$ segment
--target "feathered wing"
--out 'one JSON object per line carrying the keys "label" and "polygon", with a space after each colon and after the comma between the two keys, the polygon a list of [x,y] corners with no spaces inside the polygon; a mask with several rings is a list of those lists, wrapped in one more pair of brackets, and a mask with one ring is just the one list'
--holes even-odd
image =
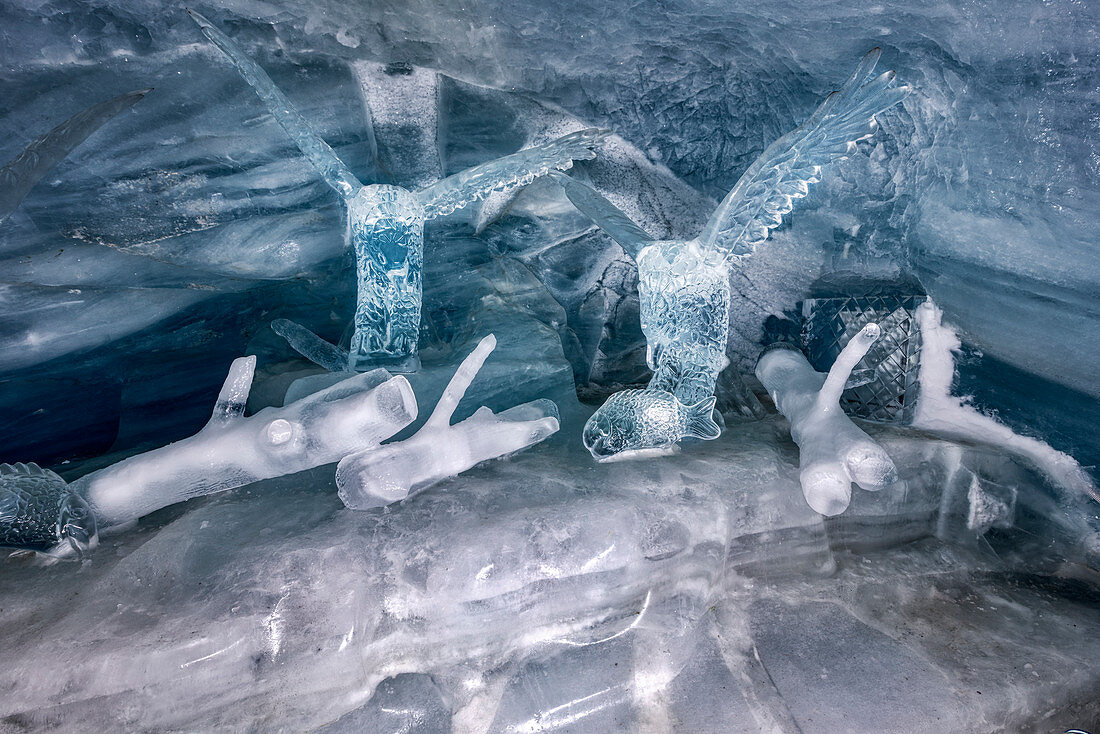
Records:
{"label": "feathered wing", "polygon": [[330,186],[345,199],[351,198],[363,185],[358,179],[336,155],[330,146],[319,136],[280,90],[276,86],[264,70],[249,57],[228,37],[201,15],[188,8],[188,12],[206,37],[226,55],[279,123]]}
{"label": "feathered wing", "polygon": [[640,250],[655,239],[632,220],[623,212],[593,188],[569,176],[555,172],[551,174],[564,190],[567,196],[577,209],[587,216],[615,241],[621,245],[626,252],[636,259]]}
{"label": "feathered wing", "polygon": [[796,201],[807,194],[809,185],[819,181],[820,167],[848,156],[855,142],[869,137],[874,132],[874,116],[897,103],[908,94],[909,88],[894,85],[895,76],[893,71],[876,76],[872,73],[882,51],[878,47],[867,54],[841,89],[829,95],[807,121],[769,146],[746,171],[709,220],[700,237],[704,246],[718,249],[732,258],[749,255],[768,238],[770,230],[779,226]]}
{"label": "feathered wing", "polygon": [[524,185],[554,170],[569,170],[575,160],[587,160],[595,157],[594,147],[607,136],[608,132],[594,127],[571,133],[542,145],[532,147],[458,173],[420,190],[416,194],[424,209],[426,219],[443,216],[476,201],[483,199],[493,192],[514,186]]}
{"label": "feathered wing", "polygon": [[13,212],[25,196],[42,177],[81,143],[104,124],[144,97],[152,89],[145,89],[124,94],[91,106],[78,113],[34,141],[17,156],[0,170],[0,222]]}

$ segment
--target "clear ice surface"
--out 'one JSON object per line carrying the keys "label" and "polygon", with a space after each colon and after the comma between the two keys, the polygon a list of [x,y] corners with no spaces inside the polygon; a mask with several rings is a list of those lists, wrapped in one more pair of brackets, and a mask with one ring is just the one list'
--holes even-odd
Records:
{"label": "clear ice surface", "polygon": [[[635,261],[542,177],[426,223],[420,372],[408,376],[422,406],[432,406],[481,335],[495,333],[499,344],[456,410],[454,420],[547,397],[559,405],[562,430],[514,457],[477,466],[390,507],[350,513],[337,496],[332,465],[175,504],[101,538],[89,563],[36,566],[17,553],[0,564],[0,731],[75,731],[582,732],[586,734],[666,728],[691,732],[1098,731],[1098,505],[1065,484],[1100,464],[1100,329],[1095,224],[1100,207],[1096,8],[1085,2],[980,2],[642,2],[626,11],[604,3],[233,1],[198,6],[256,60],[360,180],[419,185],[592,126],[615,130],[575,173],[659,242],[697,232],[764,148],[803,121],[869,47],[915,91],[877,119],[880,130],[832,168],[732,276],[726,376],[737,369],[768,410],[763,421],[726,413],[723,436],[650,461],[595,464],[576,440],[593,404],[649,381]],[[0,461],[34,461],[68,480],[200,431],[235,356],[258,356],[249,410],[282,405],[286,392],[337,379],[299,358],[267,324],[289,318],[332,343],[347,346],[357,289],[343,203],[179,7],[106,0],[0,5],[0,163],[72,113],[134,88],[158,90],[102,127],[41,179],[0,227]],[[842,276],[887,283],[912,275],[943,313],[935,333],[950,355],[934,382],[954,425],[913,429],[855,422],[894,460],[900,482],[874,493],[855,490],[845,513],[824,519],[804,502],[790,429],[751,375],[766,337],[791,328],[800,298],[827,296],[821,281]],[[563,620],[593,633],[561,634]],[[1056,473],[1070,455],[1085,467]],[[395,438],[413,435],[430,410]]]}

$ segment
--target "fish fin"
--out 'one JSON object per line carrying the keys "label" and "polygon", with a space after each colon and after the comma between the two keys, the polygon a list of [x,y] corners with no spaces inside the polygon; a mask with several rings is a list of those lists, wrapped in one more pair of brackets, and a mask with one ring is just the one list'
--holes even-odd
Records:
{"label": "fish fin", "polygon": [[720,436],[721,430],[712,417],[716,401],[716,397],[712,396],[692,405],[687,407],[688,417],[686,430],[688,436],[704,440],[713,440]]}
{"label": "fish fin", "polygon": [[22,478],[40,479],[65,485],[65,480],[51,470],[41,467],[33,462],[21,463],[11,464],[0,464],[0,482],[17,482]]}

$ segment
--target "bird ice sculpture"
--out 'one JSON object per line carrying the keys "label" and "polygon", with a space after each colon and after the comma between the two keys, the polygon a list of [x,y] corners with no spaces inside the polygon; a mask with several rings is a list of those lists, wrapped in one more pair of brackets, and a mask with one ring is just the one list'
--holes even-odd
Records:
{"label": "bird ice sculpture", "polygon": [[452,426],[450,420],[461,399],[496,344],[495,336],[491,334],[481,341],[475,349],[461,364],[439,400],[430,418],[414,436],[402,441],[348,455],[337,466],[336,481],[340,498],[350,509],[366,509],[382,506],[405,499],[410,493],[460,473],[484,461],[510,455],[545,439],[558,431],[559,423],[557,407],[552,401],[544,399],[526,403],[495,414],[487,407],[481,407],[470,417]]}
{"label": "bird ice sculpture", "polygon": [[347,369],[354,372],[381,365],[393,371],[415,371],[419,365],[417,354],[422,295],[423,227],[425,220],[443,216],[505,188],[525,184],[555,169],[568,170],[574,161],[594,158],[593,148],[607,133],[592,127],[460,172],[415,192],[394,185],[363,185],[318,135],[260,67],[230,39],[199,14],[188,10],[206,37],[222,50],[325,180],[343,198],[347,211],[347,235],[356,256],[358,291]]}
{"label": "bird ice sculpture", "polygon": [[254,372],[255,356],[235,360],[219,395],[210,422],[193,437],[127,459],[87,475],[68,485],[56,474],[32,464],[0,465],[0,546],[39,551],[60,557],[75,554],[82,557],[96,546],[98,530],[123,524],[178,502],[339,461],[343,457],[377,445],[411,423],[417,415],[417,403],[409,381],[380,369],[357,375],[282,408],[267,408],[247,418],[243,415]]}
{"label": "bird ice sculpture", "polygon": [[818,513],[828,516],[841,514],[849,505],[853,480],[865,490],[879,490],[898,480],[896,467],[884,449],[853,423],[840,407],[840,397],[854,368],[882,333],[879,325],[872,323],[866,325],[841,351],[827,375],[816,371],[799,351],[780,345],[764,353],[757,364],[756,375],[772,397],[777,409],[790,421],[790,432],[800,451],[800,481],[807,503]]}
{"label": "bird ice sculpture", "polygon": [[828,97],[804,124],[773,143],[748,169],[718,207],[699,236],[687,241],[657,241],[591,187],[563,174],[553,174],[573,203],[637,260],[642,328],[648,342],[647,361],[654,374],[646,389],[617,392],[591,417],[584,429],[583,441],[597,461],[668,449],[684,438],[714,439],[721,432],[711,418],[717,376],[728,363],[726,352],[731,294],[729,282],[731,266],[752,254],[820,176],[821,167],[850,154],[854,143],[873,134],[876,115],[899,102],[909,91],[894,84],[895,73],[873,74],[881,52],[877,47],[866,55],[841,89]]}

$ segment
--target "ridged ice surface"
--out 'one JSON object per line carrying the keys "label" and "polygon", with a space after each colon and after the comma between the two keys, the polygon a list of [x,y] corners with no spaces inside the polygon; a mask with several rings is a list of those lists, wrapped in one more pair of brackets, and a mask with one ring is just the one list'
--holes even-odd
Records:
{"label": "ridged ice surface", "polygon": [[[352,513],[339,502],[332,465],[164,509],[101,541],[88,562],[39,566],[20,556],[0,562],[0,729],[40,731],[686,731],[1097,731],[1099,506],[1039,475],[1019,436],[997,448],[937,432],[856,423],[892,457],[902,482],[875,493],[857,491],[844,514],[823,520],[804,503],[788,424],[776,415],[746,423],[729,414],[722,437],[635,462],[596,464],[579,443],[593,401],[649,381],[635,261],[573,208],[556,182],[539,179],[518,190],[495,191],[425,225],[419,374],[409,377],[421,406],[433,405],[460,360],[488,332],[499,342],[454,419],[549,397],[561,408],[561,430],[526,452],[437,484],[393,507]],[[803,122],[871,47],[913,93],[878,119],[878,129],[824,175],[730,279],[728,359],[750,376],[764,341],[798,334],[799,299],[837,296],[834,283],[915,284],[932,296],[963,344],[953,394],[1091,468],[1100,462],[1100,315],[1095,223],[1100,210],[1100,72],[1097,9],[1071,0],[988,2],[515,2],[225,0],[195,7],[254,58],[359,181],[412,187],[593,126],[614,132],[572,170],[659,241],[701,232],[721,199],[768,145]],[[138,89],[154,91],[105,123],[43,177],[0,226],[0,461],[48,465],[71,483],[111,462],[194,435],[206,421],[229,363],[244,354],[258,358],[249,414],[329,383],[268,325],[287,318],[339,346],[349,343],[358,287],[343,203],[181,6],[116,0],[20,2],[0,6],[0,166],[80,110]]]}

